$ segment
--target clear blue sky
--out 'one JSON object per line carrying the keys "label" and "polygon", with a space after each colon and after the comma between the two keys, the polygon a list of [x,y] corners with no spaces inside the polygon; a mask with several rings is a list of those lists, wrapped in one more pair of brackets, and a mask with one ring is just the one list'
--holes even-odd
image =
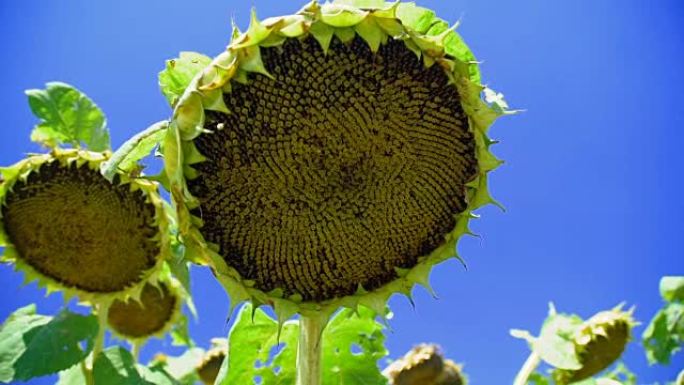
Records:
{"label": "clear blue sky", "polygon": [[[474,226],[483,239],[465,239],[459,249],[470,267],[467,272],[455,262],[444,263],[431,278],[440,300],[433,300],[424,290],[416,289],[416,310],[402,297],[390,301],[395,315],[387,341],[391,354],[396,358],[417,342],[439,342],[450,357],[464,364],[473,384],[494,385],[509,384],[528,353],[525,344],[508,336],[509,327],[537,330],[546,313],[548,301],[553,300],[561,311],[574,311],[585,317],[623,301],[637,306],[636,318],[646,323],[660,305],[657,287],[660,275],[684,273],[684,210],[681,144],[684,139],[684,110],[681,100],[684,83],[684,4],[679,0],[641,1],[631,0],[520,0],[425,0],[419,3],[434,9],[445,19],[463,21],[459,29],[482,63],[485,83],[505,93],[512,107],[527,109],[526,113],[499,121],[490,133],[502,142],[493,151],[508,162],[491,176],[492,193],[509,209],[484,208]],[[250,7],[255,5],[261,18],[297,11],[301,2],[256,0],[190,1],[164,0],[62,1],[0,1],[0,35],[2,51],[0,98],[3,108],[0,132],[0,165],[12,164],[27,152],[40,150],[27,139],[34,121],[22,91],[59,79],[81,88],[99,104],[108,115],[114,147],[153,122],[166,118],[171,113],[157,87],[156,75],[166,60],[184,49],[215,55],[227,44],[232,16],[243,29],[248,24]],[[199,344],[208,345],[210,337],[226,335],[228,302],[220,287],[206,271],[195,270],[193,285],[202,324],[192,324],[192,334]],[[20,289],[22,275],[0,265],[0,318],[4,319],[15,307],[38,301],[40,311],[51,312],[63,305],[59,296],[44,297],[34,284]],[[625,357],[629,366],[640,374],[642,383],[674,379],[677,366],[684,367],[682,354],[671,368],[648,367],[641,348],[633,343]],[[141,355],[144,360],[171,344],[154,341]],[[33,384],[52,384],[52,378],[29,382]]]}

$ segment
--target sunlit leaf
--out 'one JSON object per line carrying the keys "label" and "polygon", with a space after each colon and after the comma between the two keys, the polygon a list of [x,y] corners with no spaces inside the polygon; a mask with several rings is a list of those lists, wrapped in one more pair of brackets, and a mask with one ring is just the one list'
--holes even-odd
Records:
{"label": "sunlit leaf", "polygon": [[130,352],[122,347],[112,347],[102,352],[96,359],[93,370],[93,376],[94,380],[97,385],[180,385],[180,383],[169,374],[159,367],[151,368],[136,364],[134,359]]}
{"label": "sunlit leaf", "polygon": [[655,316],[651,321],[642,335],[642,339],[646,352],[649,363],[653,364],[657,363],[666,364],[670,363],[671,356],[681,349],[681,347],[684,342],[684,304],[673,302],[665,305]]}
{"label": "sunlit leaf", "polygon": [[[285,385],[294,383],[296,374],[296,355],[299,330],[298,321],[285,322],[278,341],[278,323],[261,310],[256,309],[252,323],[252,305],[245,305],[240,311],[229,337],[230,354],[224,363],[220,384],[226,385],[231,384],[253,383],[255,377],[260,376],[262,385]],[[388,382],[380,373],[377,362],[388,354],[384,344],[383,325],[375,320],[373,311],[361,308],[357,314],[350,310],[342,310],[330,321],[322,334],[323,385],[383,385]]]}
{"label": "sunlit leaf", "polygon": [[33,89],[25,91],[28,97],[31,110],[41,121],[34,129],[31,135],[32,140],[50,147],[61,145],[71,145],[78,148],[84,145],[92,151],[104,151],[110,149],[110,140],[105,116],[96,104],[83,93],[72,86],[62,82],[51,82],[46,84],[46,89]]}
{"label": "sunlit leaf", "polygon": [[387,380],[379,371],[377,362],[388,354],[384,344],[385,337],[383,333],[384,327],[374,319],[374,312],[368,309],[360,308],[358,314],[349,309],[341,310],[330,322],[323,333],[323,385],[363,385],[386,384]]}
{"label": "sunlit leaf", "polygon": [[660,282],[660,291],[661,295],[666,301],[671,302],[684,302],[684,276],[668,276],[662,278]]}
{"label": "sunlit leaf", "polygon": [[199,381],[196,369],[197,366],[206,352],[202,349],[198,348],[190,348],[180,356],[176,357],[160,355],[148,366],[152,369],[157,368],[161,368],[183,385],[192,385]]}
{"label": "sunlit leaf", "polygon": [[194,52],[181,52],[179,58],[167,60],[165,69],[159,73],[159,84],[160,88],[170,105],[174,106],[189,84],[196,74],[211,63],[210,57]]}
{"label": "sunlit leaf", "polygon": [[582,366],[576,353],[573,337],[577,329],[582,323],[582,319],[575,315],[559,314],[554,311],[546,319],[542,327],[539,337],[534,340],[531,345],[532,349],[547,363],[557,368],[562,369],[576,370]]}
{"label": "sunlit leaf", "polygon": [[229,334],[229,354],[228,359],[224,361],[225,371],[225,377],[219,383],[224,385],[235,384],[252,384],[255,376],[260,375],[265,377],[262,385],[285,383],[279,381],[269,366],[264,367],[264,363],[268,363],[271,350],[280,342],[286,346],[279,354],[284,356],[276,359],[283,364],[281,374],[285,377],[290,377],[295,369],[295,362],[292,354],[292,350],[296,351],[296,344],[298,332],[297,322],[289,322],[284,325],[278,342],[278,323],[260,309],[256,309],[252,318],[252,305],[243,305]]}

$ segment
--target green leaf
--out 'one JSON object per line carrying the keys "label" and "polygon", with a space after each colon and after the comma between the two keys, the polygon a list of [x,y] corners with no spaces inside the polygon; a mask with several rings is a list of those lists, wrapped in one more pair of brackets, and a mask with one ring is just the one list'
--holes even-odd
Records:
{"label": "green leaf", "polygon": [[244,305],[239,312],[238,317],[229,334],[229,346],[234,347],[223,364],[226,368],[225,376],[221,381],[221,374],[215,383],[224,385],[235,384],[252,384],[255,376],[262,375],[263,379],[262,385],[276,384],[286,382],[280,382],[270,366],[255,367],[257,362],[262,363],[268,362],[271,351],[279,342],[286,344],[286,346],[276,359],[281,366],[281,376],[290,377],[291,372],[295,370],[295,356],[292,351],[296,352],[297,343],[298,327],[295,322],[288,322],[284,325],[278,342],[278,323],[260,309],[253,310],[252,305]]}
{"label": "green leaf", "polygon": [[35,127],[31,135],[31,140],[50,147],[54,147],[65,144],[79,147],[83,144],[92,151],[104,151],[110,149],[110,139],[105,116],[96,104],[83,93],[72,86],[61,82],[51,82],[46,84],[46,89],[33,89],[25,91],[32,111],[41,121]]}
{"label": "green leaf", "polygon": [[202,359],[205,353],[204,349],[196,348],[191,348],[178,357],[165,357],[157,362],[152,363],[149,368],[161,367],[174,378],[183,385],[192,385],[199,381],[196,369],[197,365]]}
{"label": "green leaf", "polygon": [[529,377],[528,380],[528,384],[533,385],[551,385],[551,380],[549,377],[537,372],[533,372]]}
{"label": "green leaf", "polygon": [[111,181],[117,172],[121,172],[128,173],[135,170],[138,166],[139,161],[150,154],[155,147],[164,139],[168,125],[168,121],[162,121],[154,124],[125,142],[112,156],[109,160],[102,165],[102,173],[107,179]]}
{"label": "green leaf", "polygon": [[70,368],[66,370],[59,373],[59,379],[56,385],[82,385],[86,383],[86,382],[81,365],[75,365]]}
{"label": "green leaf", "polygon": [[561,369],[576,370],[581,368],[581,364],[577,356],[573,339],[575,332],[582,323],[582,319],[575,315],[559,314],[552,312],[547,318],[544,323],[539,337],[534,340],[532,344],[532,348],[544,361],[553,366]]}
{"label": "green leaf", "polygon": [[661,295],[666,301],[671,302],[684,302],[684,276],[670,276],[668,277],[663,277],[660,282],[660,291]]}
{"label": "green leaf", "polygon": [[175,106],[180,97],[195,76],[203,69],[211,63],[211,58],[196,52],[181,52],[178,58],[167,60],[165,69],[159,73],[159,83],[160,89],[171,106]]}
{"label": "green leaf", "polygon": [[93,369],[93,375],[95,382],[99,385],[115,385],[119,384],[140,385],[152,385],[145,381],[137,370],[133,357],[127,350],[121,347],[112,347],[99,354],[95,362]]}
{"label": "green leaf", "polygon": [[[377,362],[388,354],[384,344],[385,337],[383,333],[384,326],[375,320],[375,313],[369,309],[360,308],[357,315],[350,309],[345,309],[339,312],[330,322],[323,334],[323,385],[363,385],[386,384],[387,380],[379,371]],[[355,348],[361,351],[354,352]]]}
{"label": "green leaf", "polygon": [[[66,369],[83,360],[92,349],[93,341],[97,333],[98,326],[96,317],[79,315],[64,310],[55,318],[35,314],[35,305],[20,309],[9,317],[0,330],[0,382],[8,382],[16,380],[25,380],[58,372]],[[80,347],[85,341],[85,351]]]}
{"label": "green leaf", "polygon": [[48,323],[52,318],[35,314],[36,308],[33,304],[17,310],[9,316],[0,329],[0,382],[7,383],[13,381],[15,372],[13,364],[23,354],[26,349],[26,344],[23,339],[23,335]]}
{"label": "green leaf", "polygon": [[137,369],[144,381],[156,385],[182,385],[180,381],[177,380],[170,374],[161,367],[151,367],[149,368],[140,364],[136,364]]}
{"label": "green leaf", "polygon": [[[229,346],[238,347],[232,349],[216,384],[252,384],[255,376],[261,376],[262,385],[286,385],[294,384],[296,373],[296,356],[299,327],[298,322],[289,321],[284,324],[278,341],[278,323],[258,308],[254,313],[252,323],[252,305],[245,305],[240,311],[229,337]],[[375,320],[373,311],[360,307],[358,314],[348,309],[339,312],[329,323],[323,333],[322,340],[322,355],[323,385],[385,385],[387,380],[379,371],[377,362],[388,354],[384,346],[383,325]]]}
{"label": "green leaf", "polygon": [[673,354],[680,350],[684,340],[684,304],[675,302],[667,304],[655,315],[642,335],[642,339],[648,360],[650,364],[668,364]]}

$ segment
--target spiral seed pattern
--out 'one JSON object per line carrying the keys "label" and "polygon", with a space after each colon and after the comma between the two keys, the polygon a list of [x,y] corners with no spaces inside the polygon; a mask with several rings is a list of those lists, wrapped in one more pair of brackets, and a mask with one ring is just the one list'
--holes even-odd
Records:
{"label": "spiral seed pattern", "polygon": [[205,127],[213,132],[199,136],[193,142],[208,161],[194,165],[199,177],[187,181],[191,192],[201,204],[193,213],[204,221],[201,231],[207,241],[217,244],[225,261],[264,292],[280,288],[286,296],[297,294],[307,301],[321,301],[355,293],[360,286],[371,291],[397,278],[395,267],[410,268],[444,241],[444,236],[455,227],[455,216],[467,208],[465,184],[473,179],[478,172],[474,140],[457,91],[438,64],[428,69],[401,41],[390,41],[374,54],[359,36],[346,44],[334,38],[326,55],[313,37],[287,40],[281,47],[261,48],[262,61],[272,77],[252,73],[246,86],[234,82],[232,91],[223,95],[231,114],[208,112]]}
{"label": "spiral seed pattern", "polygon": [[140,191],[131,192],[129,185],[119,185],[118,177],[112,185],[96,170],[92,170],[85,165],[79,168],[74,162],[68,166],[61,165],[57,160],[41,165],[39,170],[31,172],[25,181],[17,181],[7,195],[5,203],[2,208],[3,224],[11,242],[24,262],[41,274],[69,287],[92,293],[108,293],[120,291],[140,281],[144,272],[154,266],[159,254],[159,247],[155,239],[158,229],[154,226],[155,208]]}

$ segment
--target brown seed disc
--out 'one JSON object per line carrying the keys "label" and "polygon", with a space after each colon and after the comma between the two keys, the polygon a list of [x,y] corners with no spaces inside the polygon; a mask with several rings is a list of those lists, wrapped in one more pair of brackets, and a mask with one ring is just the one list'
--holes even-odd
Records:
{"label": "brown seed disc", "polygon": [[476,146],[455,85],[450,85],[443,69],[438,64],[428,68],[400,41],[390,41],[374,54],[359,36],[346,45],[334,37],[327,56],[312,36],[302,40],[289,39],[280,47],[261,49],[263,63],[273,78],[253,73],[246,85],[234,83],[232,91],[223,95],[231,115],[207,111],[206,128],[215,132],[199,136],[193,142],[208,160],[194,166],[200,176],[187,182],[191,192],[201,204],[193,213],[204,220],[201,232],[207,241],[217,244],[225,261],[264,292],[282,288],[284,295],[299,294],[306,301],[319,301],[354,294],[359,286],[371,291],[397,278],[395,267],[409,268],[445,241],[443,237],[455,227],[455,216],[467,208],[465,184],[477,175]]}
{"label": "brown seed disc", "polygon": [[146,271],[154,266],[159,254],[159,246],[153,239],[159,230],[154,226],[155,207],[147,202],[142,192],[131,192],[129,185],[110,184],[97,170],[92,170],[86,165],[79,167],[74,163],[69,166],[62,165],[57,161],[51,161],[29,175],[26,181],[18,180],[7,195],[5,204],[2,208],[2,221],[10,241],[16,249],[20,259],[39,273],[60,283],[67,287],[91,293],[109,293],[121,291],[140,281]]}
{"label": "brown seed disc", "polygon": [[196,370],[202,382],[207,385],[213,385],[220,371],[222,363],[226,356],[225,352],[222,350],[212,350],[207,353],[207,355],[203,361]]}
{"label": "brown seed disc", "polygon": [[108,322],[112,329],[121,335],[132,338],[141,338],[150,336],[162,331],[172,317],[176,309],[177,302],[179,298],[169,291],[168,287],[164,283],[160,283],[159,288],[147,283],[143,289],[140,298],[140,302],[133,300],[126,302],[118,300],[113,303],[110,308],[108,314]]}

